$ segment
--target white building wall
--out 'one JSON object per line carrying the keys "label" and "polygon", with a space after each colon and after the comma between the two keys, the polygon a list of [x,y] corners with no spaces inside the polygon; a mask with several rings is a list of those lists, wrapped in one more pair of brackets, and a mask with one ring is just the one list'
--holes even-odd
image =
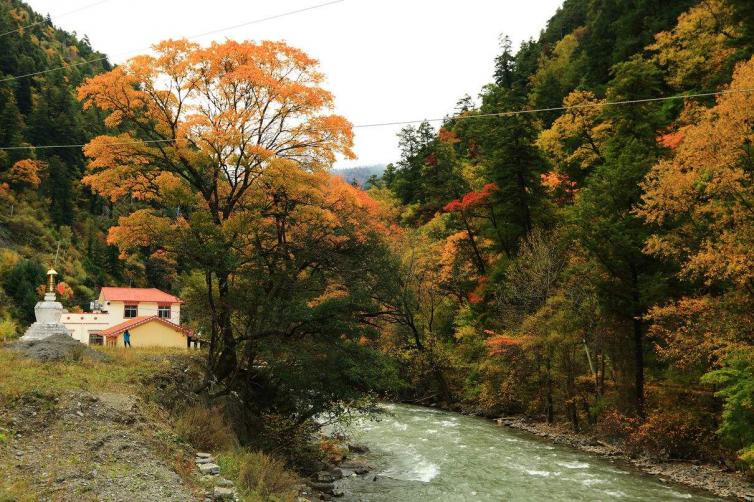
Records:
{"label": "white building wall", "polygon": [[76,313],[64,312],[61,317],[61,322],[71,333],[73,338],[85,344],[89,345],[89,335],[103,330],[115,324],[111,320],[107,313]]}
{"label": "white building wall", "polygon": [[[118,324],[127,320],[124,316],[125,307],[126,303],[121,301],[111,301],[109,302],[102,302],[103,307],[109,315],[113,325]],[[158,315],[158,308],[159,304],[156,302],[141,302],[137,304],[137,317],[141,317],[154,316]],[[180,324],[180,304],[171,304],[171,316],[170,321],[176,324]]]}

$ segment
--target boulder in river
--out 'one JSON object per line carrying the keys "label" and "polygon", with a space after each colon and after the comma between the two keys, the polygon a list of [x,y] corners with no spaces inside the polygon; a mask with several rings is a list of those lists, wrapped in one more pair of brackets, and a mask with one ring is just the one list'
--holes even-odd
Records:
{"label": "boulder in river", "polygon": [[335,481],[335,477],[331,472],[323,471],[319,471],[314,477],[315,480],[319,482],[324,482],[329,483]]}
{"label": "boulder in river", "polygon": [[368,447],[364,445],[356,444],[349,444],[348,446],[349,452],[359,454],[366,454],[370,451]]}

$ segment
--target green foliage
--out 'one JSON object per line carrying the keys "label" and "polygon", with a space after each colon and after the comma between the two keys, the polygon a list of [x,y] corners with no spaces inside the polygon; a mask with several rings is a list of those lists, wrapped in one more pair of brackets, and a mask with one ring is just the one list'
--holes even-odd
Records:
{"label": "green foliage", "polygon": [[19,334],[19,329],[18,324],[13,320],[8,318],[0,320],[0,343],[8,342],[16,338]]}
{"label": "green foliage", "polygon": [[38,262],[30,260],[22,260],[6,274],[3,280],[3,287],[10,298],[14,300],[14,304],[18,310],[17,316],[26,323],[32,323],[34,319],[34,307],[39,299],[36,291],[39,285],[44,284],[46,269]]}
{"label": "green foliage", "polygon": [[218,461],[224,475],[235,481],[245,499],[253,501],[260,500],[281,501],[294,500],[297,493],[299,478],[287,469],[283,462],[262,452],[236,450],[218,455]]}
{"label": "green foliage", "polygon": [[723,368],[709,372],[702,378],[702,382],[720,388],[715,394],[723,399],[723,407],[722,422],[718,432],[726,443],[739,451],[739,457],[750,469],[754,470],[754,429],[752,425],[754,421],[754,352],[750,349],[734,353],[726,360]]}
{"label": "green foliage", "polygon": [[[116,219],[121,210],[81,189],[80,181],[85,169],[83,153],[79,148],[20,150],[0,151],[0,247],[12,250],[25,259],[48,266],[54,264],[60,275],[74,290],[74,298],[65,306],[88,305],[99,286],[125,283],[124,267],[118,260],[118,250],[106,243],[106,232]],[[53,26],[49,20],[31,10],[28,5],[18,0],[0,0],[0,66],[0,77],[41,72],[37,75],[0,83],[0,146],[82,144],[103,130],[102,118],[92,111],[83,111],[75,96],[75,88],[85,78],[111,68],[104,55],[94,52],[87,41]],[[10,285],[5,275],[0,279],[11,301],[7,310],[15,321],[25,325],[33,320],[33,304],[36,300],[36,287],[44,281],[44,273],[39,277],[24,276],[18,284]],[[42,163],[41,184],[37,191],[12,185],[2,194],[4,179],[15,162],[31,158]],[[153,285],[169,290],[173,282],[164,280],[165,274],[137,268],[129,279],[136,285]]]}

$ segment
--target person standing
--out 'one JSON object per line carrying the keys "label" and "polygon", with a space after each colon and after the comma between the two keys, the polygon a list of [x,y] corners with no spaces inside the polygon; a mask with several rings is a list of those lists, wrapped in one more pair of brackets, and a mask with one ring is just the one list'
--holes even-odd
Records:
{"label": "person standing", "polygon": [[123,335],[124,346],[128,348],[132,347],[131,346],[130,336],[130,332],[127,330],[126,330]]}

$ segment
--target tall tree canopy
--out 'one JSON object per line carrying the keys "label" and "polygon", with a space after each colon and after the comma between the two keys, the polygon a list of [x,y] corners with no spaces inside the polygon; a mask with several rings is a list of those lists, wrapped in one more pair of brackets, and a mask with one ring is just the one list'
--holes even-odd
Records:
{"label": "tall tree canopy", "polygon": [[89,79],[78,89],[85,108],[95,107],[109,114],[104,122],[115,134],[95,137],[83,150],[90,160],[84,181],[92,190],[115,201],[128,197],[145,202],[143,207],[120,219],[119,226],[111,229],[109,239],[123,249],[149,245],[184,254],[204,272],[212,315],[210,360],[222,377],[236,369],[236,342],[231,315],[231,276],[256,256],[251,250],[260,242],[247,232],[254,226],[274,221],[279,247],[269,252],[284,253],[292,233],[286,220],[293,205],[307,202],[303,194],[297,198],[286,187],[329,168],[339,153],[351,157],[352,134],[348,121],[329,112],[333,105],[332,95],[320,86],[323,79],[316,61],[299,50],[278,42],[225,42],[204,48],[185,40],[157,43],[154,56],[139,56],[107,73]]}

